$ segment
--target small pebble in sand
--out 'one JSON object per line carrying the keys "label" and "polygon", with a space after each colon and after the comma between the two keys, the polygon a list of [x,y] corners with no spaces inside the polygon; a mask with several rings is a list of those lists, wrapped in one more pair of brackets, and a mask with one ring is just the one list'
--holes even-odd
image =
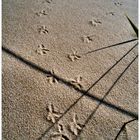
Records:
{"label": "small pebble in sand", "polygon": [[56,122],[56,118],[59,118],[61,116],[60,113],[54,111],[54,108],[52,104],[50,103],[47,109],[48,111],[47,120],[53,122],[51,123],[55,123]]}
{"label": "small pebble in sand", "polygon": [[47,34],[48,32],[48,30],[46,26],[44,25],[43,25],[38,28],[38,32],[41,34]]}
{"label": "small pebble in sand", "polygon": [[70,124],[70,130],[76,135],[78,135],[78,131],[82,129],[81,127],[77,122],[77,117],[75,113],[74,112],[73,119],[73,120]]}
{"label": "small pebble in sand", "polygon": [[50,51],[46,48],[45,47],[42,43],[40,46],[39,44],[37,51],[36,49],[36,53],[40,55],[44,55],[48,53],[46,52]]}

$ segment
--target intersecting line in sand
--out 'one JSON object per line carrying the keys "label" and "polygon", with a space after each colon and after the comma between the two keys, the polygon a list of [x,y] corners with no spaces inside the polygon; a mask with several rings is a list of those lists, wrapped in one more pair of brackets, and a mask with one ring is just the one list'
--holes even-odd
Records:
{"label": "intersecting line in sand", "polygon": [[[84,94],[79,97],[70,107],[66,110],[56,122],[56,123],[52,124],[42,135],[42,136],[37,139],[40,140],[45,136],[47,132],[49,132],[52,127],[67,113],[76,103],[86,95],[88,94],[88,95],[93,97],[94,96],[89,93],[90,89],[92,89],[105,75],[109,73],[109,71],[111,71],[119,62],[133,50],[138,44],[137,44],[135,45],[124,55],[117,61],[116,62],[116,63],[109,68],[98,80],[93,83],[94,84],[87,89],[89,90],[86,90]],[[96,100],[99,102],[99,104],[101,103],[118,111],[132,117],[137,118],[139,117],[135,114],[131,112],[130,114],[130,112],[125,110],[120,107],[118,107],[101,99],[97,98],[100,100]],[[121,73],[122,74],[113,84],[111,88],[108,92],[108,94],[113,87],[114,87],[117,82],[121,77],[123,74]],[[95,100],[97,99],[93,99]]]}
{"label": "intersecting line in sand", "polygon": [[130,42],[138,40],[139,39],[132,39],[130,40],[129,40],[118,43],[105,47],[104,47],[97,49],[89,51],[83,54],[85,55],[95,52],[106,49],[113,47],[122,45]]}
{"label": "intersecting line in sand", "polygon": [[[129,53],[138,45],[138,43],[130,49],[124,56],[117,61],[116,62],[113,66],[109,69],[94,83],[89,89],[85,91],[86,90],[81,90],[76,87],[70,83],[71,82],[64,80],[66,79],[61,78],[56,75],[51,73],[50,71],[46,70],[41,67],[40,67],[37,65],[29,61],[17,54],[7,48],[6,49],[3,45],[2,50],[15,58],[19,60],[23,63],[29,66],[29,67],[34,69],[44,74],[49,74],[51,75],[63,84],[64,84],[73,88],[77,91],[83,94],[82,95],[78,100],[78,101],[74,102],[74,104],[72,104],[56,122],[57,123],[63,116],[65,114],[69,111],[71,107],[75,105],[83,96],[86,96],[92,99],[100,102],[101,100],[101,99],[87,92],[98,82],[116,65]],[[136,118],[138,118],[138,115],[132,112],[128,111],[113,104],[109,103],[105,101],[102,101],[102,105],[103,104],[116,110],[129,116]],[[54,125],[54,124],[46,130],[45,133],[43,133],[39,139],[41,139]]]}
{"label": "intersecting line in sand", "polygon": [[[116,84],[127,70],[137,58],[139,56],[137,55],[128,65],[118,77],[109,89],[105,94],[104,96],[99,103],[95,109],[89,116],[86,120],[82,128],[79,133],[76,137],[75,140],[77,140],[77,137],[78,139],[81,133],[82,133],[84,128],[85,128],[86,124],[88,124],[88,123],[92,118],[93,116],[96,112],[99,107],[107,96]],[[135,119],[137,119],[136,117]]]}
{"label": "intersecting line in sand", "polygon": [[138,119],[132,119],[132,120],[125,122],[121,128],[118,133],[114,139],[114,140],[118,140],[117,139],[121,133],[125,128],[126,125]]}

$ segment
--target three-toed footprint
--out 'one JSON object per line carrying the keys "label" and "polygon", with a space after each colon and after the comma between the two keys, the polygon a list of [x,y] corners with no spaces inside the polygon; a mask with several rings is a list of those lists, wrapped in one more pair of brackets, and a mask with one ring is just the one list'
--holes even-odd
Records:
{"label": "three-toed footprint", "polygon": [[40,55],[44,55],[48,53],[46,52],[50,51],[46,48],[45,47],[42,43],[41,45],[39,45],[36,51],[36,53]]}
{"label": "three-toed footprint", "polygon": [[57,85],[58,82],[56,78],[54,77],[55,73],[54,70],[51,70],[51,74],[48,74],[47,77],[49,83],[51,84],[55,84],[56,83]]}
{"label": "three-toed footprint", "polygon": [[41,11],[36,13],[37,16],[47,15],[47,11],[43,10],[41,10]]}
{"label": "three-toed footprint", "polygon": [[46,119],[49,121],[52,121],[50,122],[55,123],[57,118],[59,118],[61,115],[61,113],[55,111],[54,108],[53,104],[50,103],[47,108],[48,114]]}
{"label": "three-toed footprint", "polygon": [[48,30],[46,26],[44,25],[43,25],[38,28],[38,32],[41,34],[47,34],[48,32]]}
{"label": "three-toed footprint", "polygon": [[85,43],[89,43],[93,41],[93,37],[94,35],[85,36],[85,34],[82,38],[83,42]]}
{"label": "three-toed footprint", "polygon": [[123,4],[120,2],[115,2],[113,3],[117,6],[121,6]]}
{"label": "three-toed footprint", "polygon": [[60,123],[57,124],[57,128],[58,130],[57,131],[52,133],[50,137],[51,138],[53,138],[50,140],[71,140],[68,135],[66,131],[66,129],[64,125]]}
{"label": "three-toed footprint", "polygon": [[102,24],[102,22],[98,19],[93,19],[89,21],[89,25],[90,24],[95,27],[96,26]]}
{"label": "three-toed footprint", "polygon": [[82,57],[81,56],[77,54],[77,51],[73,51],[73,53],[72,54],[68,54],[68,58],[73,62],[76,60],[78,60]]}
{"label": "three-toed footprint", "polygon": [[70,83],[76,87],[76,88],[81,89],[83,88],[83,85],[81,83],[83,79],[81,76],[79,76],[75,77],[75,78],[70,80]]}
{"label": "three-toed footprint", "polygon": [[83,128],[81,127],[82,125],[77,122],[78,118],[77,119],[77,114],[75,112],[73,115],[72,121],[69,125],[70,129],[73,134],[77,136],[78,135],[78,131],[79,131]]}

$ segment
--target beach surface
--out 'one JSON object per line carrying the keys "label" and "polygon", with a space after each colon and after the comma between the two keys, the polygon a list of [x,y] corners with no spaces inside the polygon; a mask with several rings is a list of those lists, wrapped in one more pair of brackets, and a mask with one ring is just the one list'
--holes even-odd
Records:
{"label": "beach surface", "polygon": [[3,0],[2,3],[2,136],[3,140],[138,140],[138,50],[137,37],[132,27],[126,18],[125,14],[138,26],[138,1],[136,0],[77,0]]}

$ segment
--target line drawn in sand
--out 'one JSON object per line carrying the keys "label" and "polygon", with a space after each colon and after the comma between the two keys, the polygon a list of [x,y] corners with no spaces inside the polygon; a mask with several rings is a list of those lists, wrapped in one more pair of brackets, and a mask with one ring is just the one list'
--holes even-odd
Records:
{"label": "line drawn in sand", "polygon": [[69,125],[70,129],[73,134],[77,136],[78,135],[78,131],[82,129],[80,124],[78,123],[77,122],[78,119],[76,113],[74,113],[73,117],[72,121],[73,120]]}
{"label": "line drawn in sand", "polygon": [[44,1],[50,4],[52,1],[53,0],[46,0]]}
{"label": "line drawn in sand", "polygon": [[42,43],[40,46],[39,44],[37,51],[36,49],[36,53],[40,55],[44,55],[48,53],[46,52],[50,51],[46,48],[45,47]]}
{"label": "line drawn in sand", "polygon": [[128,130],[132,128],[127,126],[129,125],[128,124],[132,122],[138,120],[136,119],[132,119],[132,120],[125,122],[121,128],[120,129],[117,135],[114,139],[115,140],[117,140],[119,136],[124,136],[124,135],[128,138],[129,137],[129,133]]}
{"label": "line drawn in sand", "polygon": [[67,135],[65,128],[62,124],[58,123],[57,128],[58,128],[58,132],[53,132],[51,136],[50,135],[51,139],[52,140],[72,140],[68,137],[68,133]]}
{"label": "line drawn in sand", "polygon": [[68,54],[68,58],[73,62],[80,59],[81,57],[81,56],[77,54],[77,51],[73,51],[73,53],[72,54]]}
{"label": "line drawn in sand", "polygon": [[82,89],[83,87],[81,83],[81,81],[84,79],[80,76],[78,76],[74,79],[70,80],[70,83],[77,87],[78,89]]}
{"label": "line drawn in sand", "polygon": [[38,28],[38,32],[41,34],[45,34],[49,33],[49,32],[46,26],[44,25],[43,25]]}
{"label": "line drawn in sand", "polygon": [[54,70],[51,70],[51,74],[49,75],[48,73],[47,78],[49,83],[51,84],[58,83],[57,79],[52,76],[56,74],[55,73]]}
{"label": "line drawn in sand", "polygon": [[47,120],[53,122],[51,123],[55,123],[57,118],[59,118],[61,115],[61,113],[59,113],[54,110],[54,106],[50,103],[48,106],[47,110],[48,112],[47,119],[46,117]]}

